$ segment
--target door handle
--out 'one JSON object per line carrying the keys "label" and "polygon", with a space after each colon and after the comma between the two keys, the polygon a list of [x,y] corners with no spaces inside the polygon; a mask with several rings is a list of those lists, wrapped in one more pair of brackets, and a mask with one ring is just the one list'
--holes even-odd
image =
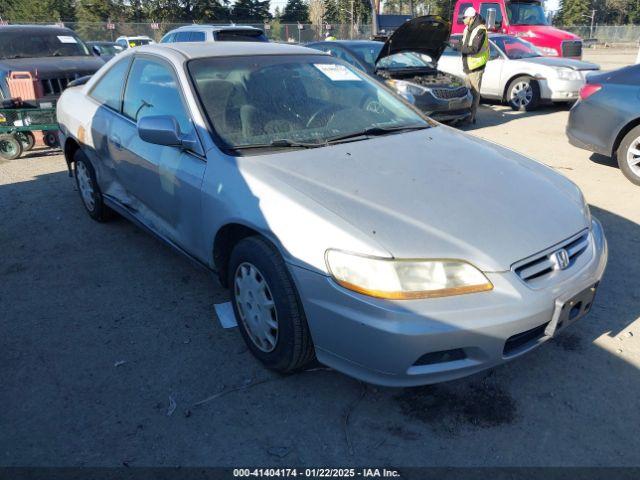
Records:
{"label": "door handle", "polygon": [[121,141],[119,137],[115,135],[111,135],[109,139],[116,149],[121,150],[122,150],[123,147],[122,146]]}

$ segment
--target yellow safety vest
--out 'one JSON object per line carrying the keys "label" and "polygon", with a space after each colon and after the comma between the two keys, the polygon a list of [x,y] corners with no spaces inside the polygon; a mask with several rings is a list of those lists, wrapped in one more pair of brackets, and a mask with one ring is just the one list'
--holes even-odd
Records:
{"label": "yellow safety vest", "polygon": [[488,36],[488,32],[486,26],[480,23],[469,35],[469,30],[468,26],[465,28],[463,36],[463,45],[470,46],[475,38],[481,31],[485,31],[485,38],[481,50],[476,54],[467,56],[467,62],[469,70],[476,70],[484,66],[488,62],[490,55]]}

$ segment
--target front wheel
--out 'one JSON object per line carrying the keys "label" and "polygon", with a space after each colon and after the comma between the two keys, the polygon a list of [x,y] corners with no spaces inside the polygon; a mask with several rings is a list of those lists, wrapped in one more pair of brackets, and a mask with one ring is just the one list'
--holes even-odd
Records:
{"label": "front wheel", "polygon": [[30,131],[20,131],[15,134],[16,138],[21,142],[24,151],[28,151],[32,150],[36,142],[34,134]]}
{"label": "front wheel", "polygon": [[529,76],[522,76],[514,79],[509,85],[507,91],[506,98],[511,108],[516,111],[532,111],[538,108],[540,101],[540,88],[538,82]]}
{"label": "front wheel", "polygon": [[623,139],[617,151],[617,160],[620,168],[625,177],[633,183],[640,186],[640,126],[637,126],[630,131]]}
{"label": "front wheel", "polygon": [[260,237],[249,237],[239,242],[234,248],[229,262],[228,281],[231,290],[232,304],[239,328],[245,342],[252,353],[256,357],[268,368],[284,373],[289,373],[303,368],[315,359],[315,352],[306,319],[297,291],[282,257],[273,245]]}

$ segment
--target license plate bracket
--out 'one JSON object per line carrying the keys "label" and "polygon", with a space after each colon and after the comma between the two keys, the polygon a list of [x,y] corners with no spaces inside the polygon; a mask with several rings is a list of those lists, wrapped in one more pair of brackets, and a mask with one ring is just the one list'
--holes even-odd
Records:
{"label": "license plate bracket", "polygon": [[553,336],[586,315],[590,310],[594,301],[597,289],[597,284],[590,286],[578,293],[568,298],[558,298],[555,303],[554,315],[545,330],[545,334],[549,336]]}

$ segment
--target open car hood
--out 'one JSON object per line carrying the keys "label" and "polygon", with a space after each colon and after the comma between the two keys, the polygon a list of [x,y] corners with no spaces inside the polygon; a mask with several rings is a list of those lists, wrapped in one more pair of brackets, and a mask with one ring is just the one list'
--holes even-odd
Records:
{"label": "open car hood", "polygon": [[430,56],[435,65],[446,48],[446,43],[450,35],[451,27],[450,23],[441,17],[430,15],[415,18],[405,23],[392,33],[392,35],[388,38],[376,60],[376,64],[382,59],[391,55],[403,52],[414,52]]}

